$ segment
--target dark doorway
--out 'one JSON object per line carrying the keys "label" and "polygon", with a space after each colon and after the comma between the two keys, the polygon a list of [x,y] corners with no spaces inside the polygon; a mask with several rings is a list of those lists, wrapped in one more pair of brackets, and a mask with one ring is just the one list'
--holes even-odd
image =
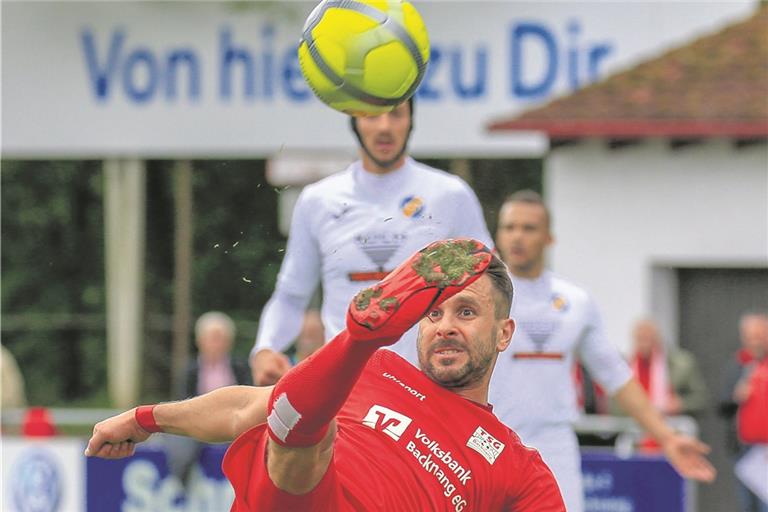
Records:
{"label": "dark doorway", "polygon": [[716,404],[722,392],[722,370],[729,359],[739,347],[738,324],[740,315],[744,312],[758,310],[768,311],[768,268],[733,269],[705,268],[678,269],[680,310],[680,342],[682,347],[693,352],[697,359],[709,387],[712,403],[708,413],[700,419],[701,438],[712,447],[711,458],[718,471],[718,478],[713,485],[699,485],[698,500],[699,510],[703,512],[716,512],[738,510],[732,466],[732,459],[726,445],[726,423],[716,415]]}

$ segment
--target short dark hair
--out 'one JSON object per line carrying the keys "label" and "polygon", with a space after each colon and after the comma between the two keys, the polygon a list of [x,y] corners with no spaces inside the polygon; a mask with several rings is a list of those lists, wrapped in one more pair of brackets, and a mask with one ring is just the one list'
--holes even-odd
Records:
{"label": "short dark hair", "polygon": [[551,219],[551,215],[549,209],[540,194],[533,190],[527,189],[523,189],[508,195],[502,204],[502,208],[508,204],[519,203],[538,205],[542,207],[545,213],[545,218],[547,227],[550,227]]}
{"label": "short dark hair", "polygon": [[497,296],[495,302],[495,315],[497,319],[508,318],[513,298],[513,286],[508,268],[499,257],[494,254],[488,267],[485,272],[490,279]]}

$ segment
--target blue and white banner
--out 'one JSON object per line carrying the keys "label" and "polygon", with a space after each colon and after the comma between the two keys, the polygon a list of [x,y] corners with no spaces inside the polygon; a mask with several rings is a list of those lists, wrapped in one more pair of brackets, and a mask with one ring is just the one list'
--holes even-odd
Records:
{"label": "blue and white banner", "polygon": [[[127,155],[177,157],[208,156],[269,156],[282,150],[348,149],[354,145],[344,116],[319,103],[302,78],[295,53],[302,26],[314,2],[5,2],[2,19],[3,45],[2,129],[3,155],[33,157]],[[427,74],[417,94],[419,115],[413,147],[415,153],[438,156],[530,153],[542,150],[543,138],[534,136],[489,135],[484,127],[494,118],[512,115],[566,93],[751,14],[757,4],[755,0],[668,2],[602,2],[414,1],[430,32],[432,55]]]}
{"label": "blue and white banner", "polygon": [[91,458],[87,460],[86,502],[88,512],[219,512],[229,510],[234,497],[234,491],[221,470],[221,462],[227,446],[204,446],[200,453],[197,464],[193,466],[187,482],[183,485],[179,478],[169,472],[166,449],[158,446],[139,446],[136,455],[128,459],[110,460]]}
{"label": "blue and white banner", "polygon": [[[127,459],[111,460],[84,457],[85,440],[73,438],[57,438],[34,440],[2,436],[2,495],[0,509],[9,512],[218,512],[229,510],[235,493],[220,468],[227,445],[202,445],[185,485],[169,471],[168,452],[172,445],[159,443],[139,445],[135,456]],[[662,457],[638,455],[623,459],[608,453],[583,452],[582,460],[587,512],[635,512],[662,510],[672,512],[686,512],[692,500],[685,482]]]}
{"label": "blue and white banner", "polygon": [[609,453],[595,452],[582,452],[582,469],[585,497],[585,512],[640,512],[649,511],[686,512],[692,497],[688,495],[685,481],[661,455],[651,456],[636,455],[631,457],[621,458]]}

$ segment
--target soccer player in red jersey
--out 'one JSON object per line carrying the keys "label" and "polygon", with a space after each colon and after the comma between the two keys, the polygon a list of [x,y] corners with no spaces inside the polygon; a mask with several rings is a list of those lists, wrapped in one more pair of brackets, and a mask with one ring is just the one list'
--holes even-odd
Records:
{"label": "soccer player in red jersey", "polygon": [[[508,316],[513,289],[505,266],[480,242],[465,239],[436,242],[418,252],[379,283],[359,293],[349,306],[346,330],[290,372],[273,387],[226,387],[187,401],[138,407],[96,425],[85,455],[112,458],[131,456],[136,444],[158,431],[190,436],[207,442],[234,440],[222,465],[236,492],[232,511],[271,510],[327,510],[560,511],[565,510],[555,479],[536,451],[522,445],[518,437],[494,416],[487,401],[489,380],[499,352],[507,349],[515,324]],[[417,321],[419,325],[418,349],[421,372],[392,351],[377,349],[392,344]]]}

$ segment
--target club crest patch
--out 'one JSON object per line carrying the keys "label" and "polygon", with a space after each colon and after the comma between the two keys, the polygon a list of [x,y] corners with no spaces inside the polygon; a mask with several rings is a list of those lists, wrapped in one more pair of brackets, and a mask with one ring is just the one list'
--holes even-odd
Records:
{"label": "club crest patch", "polygon": [[477,452],[485,458],[489,464],[493,465],[498,457],[506,446],[481,427],[479,425],[468,441],[466,445]]}
{"label": "club crest patch", "polygon": [[403,214],[407,217],[416,219],[423,216],[425,206],[423,201],[419,196],[409,195],[402,199],[400,203],[400,208]]}
{"label": "club crest patch", "polygon": [[551,303],[552,307],[555,311],[562,312],[567,311],[569,307],[569,303],[567,302],[566,298],[561,295],[557,294],[553,294],[551,298]]}

